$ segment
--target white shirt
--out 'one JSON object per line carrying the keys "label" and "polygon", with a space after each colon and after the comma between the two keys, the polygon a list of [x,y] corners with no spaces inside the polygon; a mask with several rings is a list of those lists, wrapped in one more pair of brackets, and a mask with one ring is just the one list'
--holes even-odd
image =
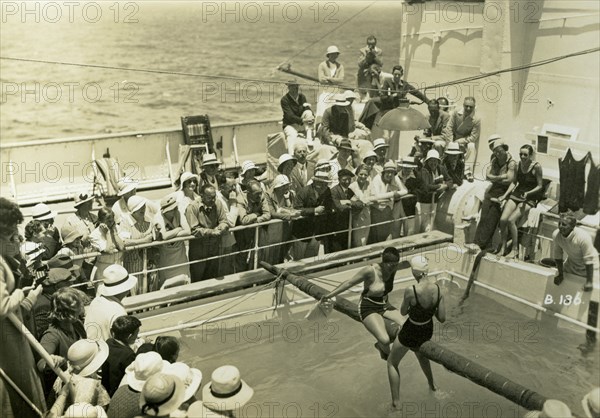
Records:
{"label": "white shirt", "polygon": [[111,338],[110,328],[115,319],[121,316],[126,316],[127,313],[123,305],[116,301],[102,296],[98,296],[93,299],[86,311],[86,313],[84,325],[86,330],[87,338],[95,340],[101,340],[105,341],[109,338]]}

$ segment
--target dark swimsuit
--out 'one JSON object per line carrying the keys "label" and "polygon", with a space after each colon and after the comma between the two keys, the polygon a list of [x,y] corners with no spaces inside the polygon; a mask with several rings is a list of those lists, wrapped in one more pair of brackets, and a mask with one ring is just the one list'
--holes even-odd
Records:
{"label": "dark swimsuit", "polygon": [[417,350],[425,342],[430,340],[433,334],[433,323],[432,318],[436,312],[440,302],[440,287],[436,284],[438,288],[438,298],[436,303],[433,307],[426,309],[421,306],[418,298],[415,286],[413,284],[413,290],[416,302],[416,306],[410,306],[408,314],[409,318],[404,324],[399,332],[398,339],[401,344],[413,350]]}
{"label": "dark swimsuit", "polygon": [[388,295],[393,289],[394,284],[392,279],[385,281],[384,279],[384,294],[381,296],[366,296],[370,288],[365,288],[361,295],[358,305],[359,316],[362,322],[369,315],[375,313],[382,315],[386,310],[395,310],[396,308],[388,302]]}

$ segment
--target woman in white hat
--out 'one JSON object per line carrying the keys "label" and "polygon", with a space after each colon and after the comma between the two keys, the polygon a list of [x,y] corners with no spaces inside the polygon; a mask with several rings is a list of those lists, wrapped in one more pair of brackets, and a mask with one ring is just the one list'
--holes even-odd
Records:
{"label": "woman in white hat", "polygon": [[[104,387],[102,386],[98,372],[108,357],[109,351],[107,344],[103,341],[97,341],[89,339],[81,339],[71,345],[67,353],[69,369],[73,389],[69,400],[73,403],[87,403],[103,407],[107,407],[110,402],[110,397]],[[63,381],[57,378],[54,388],[57,393],[61,392]],[[72,404],[68,402],[68,407]]]}
{"label": "woman in white hat", "polygon": [[[373,179],[376,175],[381,173],[383,167],[377,164],[378,158],[377,152],[376,154],[374,150],[369,150],[364,156],[362,160],[362,164],[360,165],[365,165],[368,170],[370,179]],[[358,174],[357,170],[354,174]]]}
{"label": "woman in white hat", "polygon": [[178,377],[164,373],[159,373],[150,377],[145,383],[140,396],[139,405],[142,416],[168,417],[173,413],[178,410],[185,398],[185,387],[182,381]]}
{"label": "woman in white hat", "polygon": [[[173,193],[164,197],[160,202],[161,212],[152,220],[152,228],[155,234],[157,240],[170,240],[174,238],[192,235],[191,231],[185,215],[181,210],[177,200],[177,193]],[[190,278],[190,271],[188,263],[188,259],[185,241],[179,241],[161,245],[158,247],[159,257],[158,265],[159,269],[158,276],[158,282],[154,290],[160,289],[166,280],[177,276],[184,275]],[[179,265],[179,266],[166,269],[166,267]]]}
{"label": "woman in white hat", "polygon": [[326,56],[327,59],[319,64],[318,69],[318,77],[320,83],[332,85],[341,85],[344,80],[344,66],[337,61],[340,54],[338,47],[334,45],[327,47]]}
{"label": "woman in white hat", "polygon": [[164,368],[163,373],[178,377],[183,383],[185,387],[185,392],[183,401],[179,409],[184,411],[188,409],[189,405],[197,401],[196,395],[200,388],[202,381],[202,374],[200,370],[196,368],[192,368],[183,362],[174,362],[176,363],[169,364]]}
{"label": "woman in white hat", "polygon": [[242,163],[240,176],[238,180],[237,194],[241,194],[242,192],[247,190],[247,185],[251,180],[255,180],[260,182],[261,187],[264,193],[266,191],[263,183],[257,180],[258,168],[254,162],[249,160],[247,160]]}
{"label": "woman in white hat", "polygon": [[192,202],[200,197],[198,193],[199,180],[199,176],[190,172],[185,172],[180,175],[179,181],[180,185],[178,191],[175,193],[181,214],[184,215],[186,209]]}
{"label": "woman in white hat", "polygon": [[448,189],[448,183],[450,179],[445,168],[441,164],[439,153],[435,150],[429,150],[425,159],[419,176],[420,184],[418,196],[418,203],[417,207],[419,227],[421,232],[426,232],[430,231],[433,223],[434,211],[439,195],[443,192]]}
{"label": "woman in white hat", "polygon": [[127,207],[127,202],[130,197],[134,196],[137,192],[138,183],[131,179],[127,178],[124,178],[118,181],[118,189],[117,196],[120,198],[113,204],[112,209],[116,222],[119,223],[126,221],[130,222],[129,211]]}
{"label": "woman in white hat", "polygon": [[[130,197],[127,203],[131,218],[133,222],[132,224],[126,222],[119,226],[119,232],[123,240],[124,244],[128,247],[152,242],[154,238],[152,223],[154,217],[150,214],[147,208],[147,199],[137,195]],[[143,271],[144,268],[151,269],[155,267],[154,261],[157,249],[153,248],[148,248],[147,266],[144,265],[144,250],[140,249],[136,250],[129,250],[124,253],[123,264],[127,271],[135,273]],[[138,275],[138,285],[134,294],[144,293],[149,290],[142,287],[142,275]],[[149,273],[148,279],[150,283],[156,281],[156,273]]]}
{"label": "woman in white hat", "polygon": [[369,156],[373,165],[366,164],[362,164],[355,170],[356,178],[348,187],[353,191],[355,195],[363,204],[362,209],[358,212],[353,212],[352,223],[352,247],[354,248],[366,245],[368,240],[371,221],[371,215],[370,206],[374,203],[371,186],[371,173],[374,171],[373,166],[376,159],[376,154],[373,153],[369,154],[363,160],[364,162]]}
{"label": "woman in white hat", "polygon": [[103,207],[98,212],[98,224],[95,230],[90,235],[90,243],[93,249],[102,253],[96,259],[93,270],[90,276],[90,280],[94,280],[96,274],[100,278],[104,269],[113,264],[123,264],[123,253],[125,246],[123,240],[119,234],[120,231],[115,219],[113,212],[110,208]]}

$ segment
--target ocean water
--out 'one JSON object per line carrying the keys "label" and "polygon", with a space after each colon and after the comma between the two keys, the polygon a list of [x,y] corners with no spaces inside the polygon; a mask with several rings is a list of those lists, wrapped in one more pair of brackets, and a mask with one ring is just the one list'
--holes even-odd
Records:
{"label": "ocean water", "polygon": [[[62,2],[3,2],[0,51],[2,57],[161,71],[166,73],[141,72],[48,63],[0,60],[0,81],[2,85],[0,133],[3,142],[179,127],[181,115],[209,114],[213,123],[245,121],[280,117],[279,99],[287,90],[282,83],[291,76],[274,69],[289,59],[294,70],[314,76],[328,46],[334,44],[342,51],[339,61],[345,65],[347,83],[355,85],[358,53],[368,35],[374,34],[384,52],[384,70],[388,71],[399,62],[401,11],[401,2],[393,1],[364,2],[360,1],[331,2],[195,2],[137,1],[133,2],[76,2],[70,6]],[[310,99],[314,99],[316,87],[308,84],[302,88]],[[212,78],[208,76],[228,76],[232,79]]]}

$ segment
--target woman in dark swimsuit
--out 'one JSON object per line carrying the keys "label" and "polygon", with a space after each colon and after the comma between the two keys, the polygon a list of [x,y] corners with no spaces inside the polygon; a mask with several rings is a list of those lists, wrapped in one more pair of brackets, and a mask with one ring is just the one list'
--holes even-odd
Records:
{"label": "woman in dark swimsuit", "polygon": [[541,165],[533,160],[533,147],[527,144],[522,146],[519,153],[520,158],[515,179],[503,196],[498,199],[499,202],[506,200],[500,220],[500,226],[502,241],[502,255],[506,255],[507,233],[509,229],[512,239],[512,249],[509,258],[516,258],[519,252],[517,222],[521,219],[525,218],[531,208],[536,206],[539,201],[543,199],[543,174]]}
{"label": "woman in dark swimsuit", "polygon": [[375,346],[379,351],[382,359],[386,359],[390,352],[389,346],[395,334],[395,330],[391,320],[400,326],[405,320],[397,309],[388,302],[388,295],[393,289],[394,276],[397,270],[400,257],[398,250],[392,247],[387,247],[382,254],[382,262],[364,267],[351,279],[341,284],[322,299],[322,303],[364,281],[364,290],[361,295],[359,303],[359,314],[362,322],[367,329],[377,340]]}
{"label": "woman in dark swimsuit", "polygon": [[413,350],[428,381],[429,386],[432,391],[436,390],[429,360],[417,351],[423,343],[430,340],[433,334],[433,315],[441,322],[445,322],[445,303],[438,285],[431,282],[426,279],[428,272],[428,260],[422,256],[414,256],[410,262],[413,275],[417,281],[417,285],[405,289],[404,297],[400,311],[402,315],[408,315],[409,319],[405,323],[393,344],[391,352],[387,362],[389,380],[394,408],[400,407],[400,379],[399,364],[402,359],[409,349]]}

